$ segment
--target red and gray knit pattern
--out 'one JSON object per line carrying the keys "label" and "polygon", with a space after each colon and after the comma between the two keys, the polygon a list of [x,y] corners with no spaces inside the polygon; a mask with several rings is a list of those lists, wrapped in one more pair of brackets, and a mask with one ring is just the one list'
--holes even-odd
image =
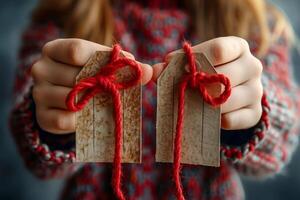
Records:
{"label": "red and gray knit pattern", "polygon": [[[270,48],[269,52],[262,60],[264,67],[264,72],[262,80],[266,93],[262,101],[264,113],[260,122],[254,127],[248,130],[226,131],[222,130],[221,143],[222,141],[221,154],[223,158],[220,168],[184,165],[181,172],[181,179],[186,199],[243,199],[244,195],[238,174],[257,177],[268,177],[281,172],[283,168],[288,162],[298,143],[298,124],[297,119],[300,113],[299,90],[293,78],[288,57],[288,44],[282,37]],[[42,47],[46,42],[62,36],[60,29],[52,23],[41,26],[33,25],[23,34],[23,45],[20,52],[20,63],[17,73],[15,92],[17,101],[11,115],[11,128],[19,150],[25,161],[26,165],[33,173],[42,178],[69,177],[61,199],[115,199],[111,186],[112,164],[87,164],[81,165],[74,163],[74,133],[65,136],[48,133],[40,129],[35,119],[35,107],[31,95],[32,80],[29,74],[30,69],[35,60],[39,58]],[[153,8],[143,8],[135,4],[129,4],[120,12],[115,12],[116,18],[116,36],[125,50],[132,52],[139,61],[151,64],[163,61],[164,57],[168,52],[178,49],[184,39],[189,39],[188,26],[189,19],[185,13],[179,10],[161,10]],[[143,88],[143,164],[123,164],[122,187],[126,197],[130,199],[175,199],[175,187],[172,177],[172,164],[155,163],[155,128],[156,86],[152,81]]]}

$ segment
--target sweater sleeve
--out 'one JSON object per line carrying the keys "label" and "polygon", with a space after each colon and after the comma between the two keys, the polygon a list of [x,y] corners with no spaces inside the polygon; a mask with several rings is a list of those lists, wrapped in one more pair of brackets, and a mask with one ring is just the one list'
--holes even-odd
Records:
{"label": "sweater sleeve", "polygon": [[[254,127],[248,130],[242,130],[240,134],[235,133],[236,131],[221,133],[229,138],[223,136],[223,144],[221,151],[224,158],[231,161],[236,169],[243,175],[257,177],[268,177],[281,172],[285,165],[289,162],[294,151],[298,143],[299,124],[300,102],[299,87],[294,79],[292,69],[289,58],[289,48],[288,41],[282,36],[278,41],[271,46],[266,56],[261,59],[264,67],[262,81],[265,93],[262,100],[263,114],[259,123]],[[229,140],[235,136],[242,137],[245,139],[239,140],[239,144],[235,141],[230,143]]]}
{"label": "sweater sleeve", "polygon": [[22,39],[22,43],[19,54],[19,64],[16,71],[16,76],[14,92],[15,100],[10,118],[11,131],[17,145],[17,147],[26,164],[27,168],[40,178],[52,178],[65,176],[75,170],[77,167],[73,162],[75,157],[74,148],[74,134],[62,135],[56,135],[43,131],[38,125],[35,119],[35,106],[31,94],[33,82],[30,73],[31,67],[36,60],[40,57],[40,53],[44,44],[49,41],[59,37],[59,30],[52,24],[50,23],[42,26],[31,26],[28,30],[24,32]]}

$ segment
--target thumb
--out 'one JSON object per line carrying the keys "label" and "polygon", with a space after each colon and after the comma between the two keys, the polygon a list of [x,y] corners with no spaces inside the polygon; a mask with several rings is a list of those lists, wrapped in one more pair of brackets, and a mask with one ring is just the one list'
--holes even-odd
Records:
{"label": "thumb", "polygon": [[168,63],[159,63],[155,64],[152,66],[153,70],[153,74],[152,79],[154,82],[157,82],[157,80],[163,71],[166,67]]}
{"label": "thumb", "polygon": [[142,85],[146,85],[148,82],[152,80],[153,72],[153,70],[151,66],[147,64],[146,64],[136,61],[140,64],[142,72],[142,76],[141,79]]}

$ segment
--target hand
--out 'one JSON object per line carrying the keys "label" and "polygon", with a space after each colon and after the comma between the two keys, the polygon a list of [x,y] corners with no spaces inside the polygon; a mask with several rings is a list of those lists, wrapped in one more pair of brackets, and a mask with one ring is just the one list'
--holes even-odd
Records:
{"label": "hand", "polygon": [[[192,48],[194,52],[203,52],[212,63],[219,74],[223,74],[229,78],[231,83],[232,89],[231,95],[225,103],[221,107],[222,119],[221,124],[223,129],[232,130],[246,129],[255,126],[260,119],[262,112],[261,100],[263,93],[263,89],[261,81],[261,76],[263,67],[260,61],[251,54],[248,43],[243,39],[236,37],[224,37],[218,38],[197,45]],[[157,79],[165,66],[162,62],[153,66],[153,80]],[[166,58],[167,62],[172,58],[177,51],[176,51],[169,54]]]}
{"label": "hand", "polygon": [[[54,134],[60,134],[75,132],[75,113],[68,111],[65,102],[67,95],[71,90],[75,83],[75,79],[77,75],[88,60],[96,51],[106,50],[110,50],[111,48],[87,41],[79,39],[58,39],[47,43],[43,48],[42,56],[32,67],[32,76],[34,80],[33,96],[36,106],[36,116],[39,126],[43,129]],[[152,67],[145,64],[141,64],[142,70],[142,83],[145,84],[152,78]],[[134,59],[133,55],[123,51],[124,55],[129,58]]]}

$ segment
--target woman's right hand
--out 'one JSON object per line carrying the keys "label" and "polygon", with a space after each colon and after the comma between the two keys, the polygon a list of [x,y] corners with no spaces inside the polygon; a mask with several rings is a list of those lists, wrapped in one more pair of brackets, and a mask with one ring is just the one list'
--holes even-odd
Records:
{"label": "woman's right hand", "polygon": [[[32,66],[31,74],[34,80],[33,94],[33,98],[36,105],[36,118],[39,125],[45,131],[55,134],[63,134],[75,132],[75,113],[67,110],[65,102],[67,95],[71,90],[75,83],[76,76],[92,55],[97,51],[111,50],[112,48],[88,41],[80,39],[57,39],[44,45],[41,58]],[[142,83],[145,84],[151,80],[153,71],[152,72],[152,67],[146,64],[141,64],[142,70]],[[124,55],[134,60],[134,56],[129,53],[123,51]]]}

